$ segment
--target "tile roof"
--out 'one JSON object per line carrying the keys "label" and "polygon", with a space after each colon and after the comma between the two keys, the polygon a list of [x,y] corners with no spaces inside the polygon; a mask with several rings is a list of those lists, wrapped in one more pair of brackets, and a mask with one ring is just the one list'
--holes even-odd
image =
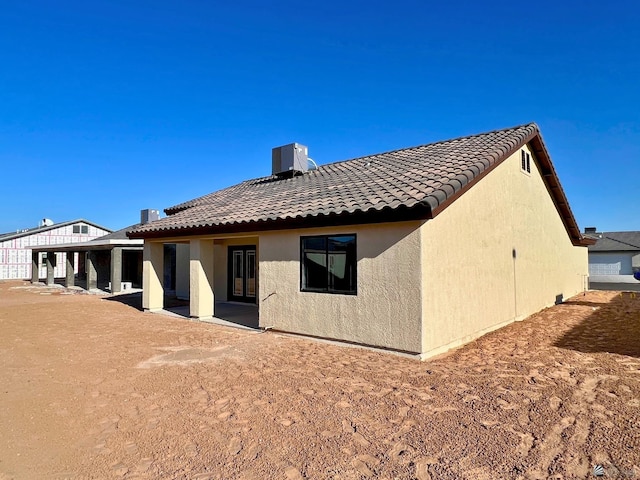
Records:
{"label": "tile roof", "polygon": [[595,245],[589,246],[589,252],[600,252],[631,251],[640,252],[640,231],[627,231],[623,232],[605,232],[589,235],[590,238],[596,239]]}
{"label": "tile roof", "polygon": [[431,218],[439,213],[469,187],[522,146],[532,140],[538,140],[532,147],[537,158],[541,158],[544,178],[575,244],[583,240],[556,176],[536,124],[532,123],[511,128],[358,158],[325,165],[301,175],[283,179],[275,176],[252,179],[166,209],[167,217],[136,228],[128,234],[133,238],[256,230],[298,225],[321,224],[337,217],[348,217],[342,223],[366,223],[384,217],[397,220],[408,218]]}

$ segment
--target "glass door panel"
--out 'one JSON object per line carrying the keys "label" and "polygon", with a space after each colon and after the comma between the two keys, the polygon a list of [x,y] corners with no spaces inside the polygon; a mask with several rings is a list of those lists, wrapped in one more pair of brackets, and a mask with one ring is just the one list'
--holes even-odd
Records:
{"label": "glass door panel", "polygon": [[255,297],[256,293],[256,280],[255,282],[256,273],[255,262],[256,254],[255,250],[247,250],[245,254],[246,258],[246,297]]}
{"label": "glass door panel", "polygon": [[256,303],[257,287],[257,262],[256,249],[255,245],[247,245],[243,246],[229,246],[228,255],[228,299],[232,301],[237,301],[251,303]]}
{"label": "glass door panel", "polygon": [[233,271],[232,275],[233,281],[233,296],[244,296],[243,258],[244,256],[242,250],[234,250],[233,253]]}

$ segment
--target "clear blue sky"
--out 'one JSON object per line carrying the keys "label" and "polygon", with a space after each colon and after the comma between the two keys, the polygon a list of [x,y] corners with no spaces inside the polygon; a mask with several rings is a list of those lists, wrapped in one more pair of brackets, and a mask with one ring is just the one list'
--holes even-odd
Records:
{"label": "clear blue sky", "polygon": [[247,179],[271,173],[271,148],[295,141],[309,146],[309,155],[319,164],[537,121],[580,227],[595,226],[602,230],[640,230],[640,1],[409,1],[252,2],[248,1],[42,1],[24,0],[0,3],[0,233],[33,226],[45,216],[57,222],[83,218],[116,230],[138,221],[140,208],[162,209]]}

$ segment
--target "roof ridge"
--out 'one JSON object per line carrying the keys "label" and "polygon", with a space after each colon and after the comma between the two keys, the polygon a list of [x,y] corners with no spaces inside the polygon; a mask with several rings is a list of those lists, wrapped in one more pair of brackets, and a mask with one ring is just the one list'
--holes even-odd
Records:
{"label": "roof ridge", "polygon": [[[179,231],[184,235],[205,231],[228,232],[248,231],[252,228],[265,229],[300,226],[379,220],[424,219],[434,218],[466,191],[528,142],[543,175],[543,179],[573,244],[584,246],[596,242],[582,237],[541,136],[538,125],[532,122],[525,124],[349,159],[323,165],[307,174],[276,181],[273,175],[249,179],[165,210],[169,216],[129,232],[131,238],[143,238],[147,236],[162,236],[162,232]],[[372,168],[366,168],[369,161]]]}
{"label": "roof ridge", "polygon": [[[425,147],[445,144],[453,142],[485,136],[500,132],[507,132],[516,130],[521,128],[532,127],[539,133],[539,128],[535,121],[514,126],[470,135],[465,135],[449,139],[422,144],[414,146],[380,152],[358,157],[331,162],[326,164],[320,165],[315,169],[307,173],[317,172],[321,173],[327,169],[334,166],[350,162],[356,162],[375,157],[414,150]],[[246,179],[236,184],[225,187],[221,189],[172,206],[165,209],[165,212],[171,212],[176,213],[200,204],[198,200],[202,200],[212,195],[225,190],[239,187],[245,185],[254,185],[257,183],[273,180],[287,181],[288,180],[295,180],[300,177],[280,178],[273,174],[262,176]]]}
{"label": "roof ridge", "polygon": [[[639,249],[640,249],[640,245],[633,244],[626,241],[622,240],[608,236],[606,236],[606,231],[604,234],[603,232],[601,239],[605,239],[625,245]],[[609,234],[614,233],[621,233],[619,232],[608,232]]]}
{"label": "roof ridge", "polygon": [[[374,157],[412,150],[420,148],[448,143],[492,134],[500,132],[507,132],[521,128],[533,126],[539,133],[539,126],[534,122],[527,123],[505,128],[497,129],[485,132],[469,135],[465,135],[449,139],[432,142],[408,147],[385,151],[358,157],[331,162],[326,164],[318,165],[317,169],[311,170],[308,173],[315,171],[320,171],[325,168],[340,164],[362,160]],[[181,206],[185,204],[190,203],[226,189],[237,187],[244,184],[253,184],[267,180],[280,178],[277,175],[271,174],[244,180],[237,184],[228,186],[214,192],[200,196],[190,201],[186,201],[165,209],[170,211],[177,210],[182,210]],[[288,180],[297,178],[298,177],[282,178],[281,180]]]}
{"label": "roof ridge", "polygon": [[8,239],[8,237],[24,236],[31,234],[47,231],[58,228],[60,228],[77,223],[86,223],[95,227],[106,231],[113,232],[113,230],[83,218],[78,218],[72,220],[57,222],[50,225],[40,225],[38,226],[20,229],[13,231],[0,234],[0,238]]}
{"label": "roof ridge", "polygon": [[318,166],[319,169],[325,166],[333,165],[352,161],[361,160],[373,157],[411,150],[429,146],[438,145],[488,135],[500,132],[505,132],[531,126],[535,128],[535,130],[539,132],[540,130],[538,126],[535,122],[531,122],[522,124],[507,128],[495,129],[490,131],[469,135],[465,135],[453,138],[423,144],[381,152],[353,158],[341,160]]}

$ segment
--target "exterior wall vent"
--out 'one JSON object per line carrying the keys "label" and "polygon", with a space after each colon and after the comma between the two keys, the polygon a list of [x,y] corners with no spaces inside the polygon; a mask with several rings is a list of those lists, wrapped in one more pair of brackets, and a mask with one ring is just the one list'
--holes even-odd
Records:
{"label": "exterior wall vent", "polygon": [[151,209],[143,209],[145,210],[141,210],[141,219],[140,223],[142,224],[146,224],[159,219],[160,217],[159,210]]}
{"label": "exterior wall vent", "polygon": [[304,173],[308,171],[308,147],[297,143],[293,143],[272,149],[272,175],[284,176],[288,174],[292,176],[298,173]]}

